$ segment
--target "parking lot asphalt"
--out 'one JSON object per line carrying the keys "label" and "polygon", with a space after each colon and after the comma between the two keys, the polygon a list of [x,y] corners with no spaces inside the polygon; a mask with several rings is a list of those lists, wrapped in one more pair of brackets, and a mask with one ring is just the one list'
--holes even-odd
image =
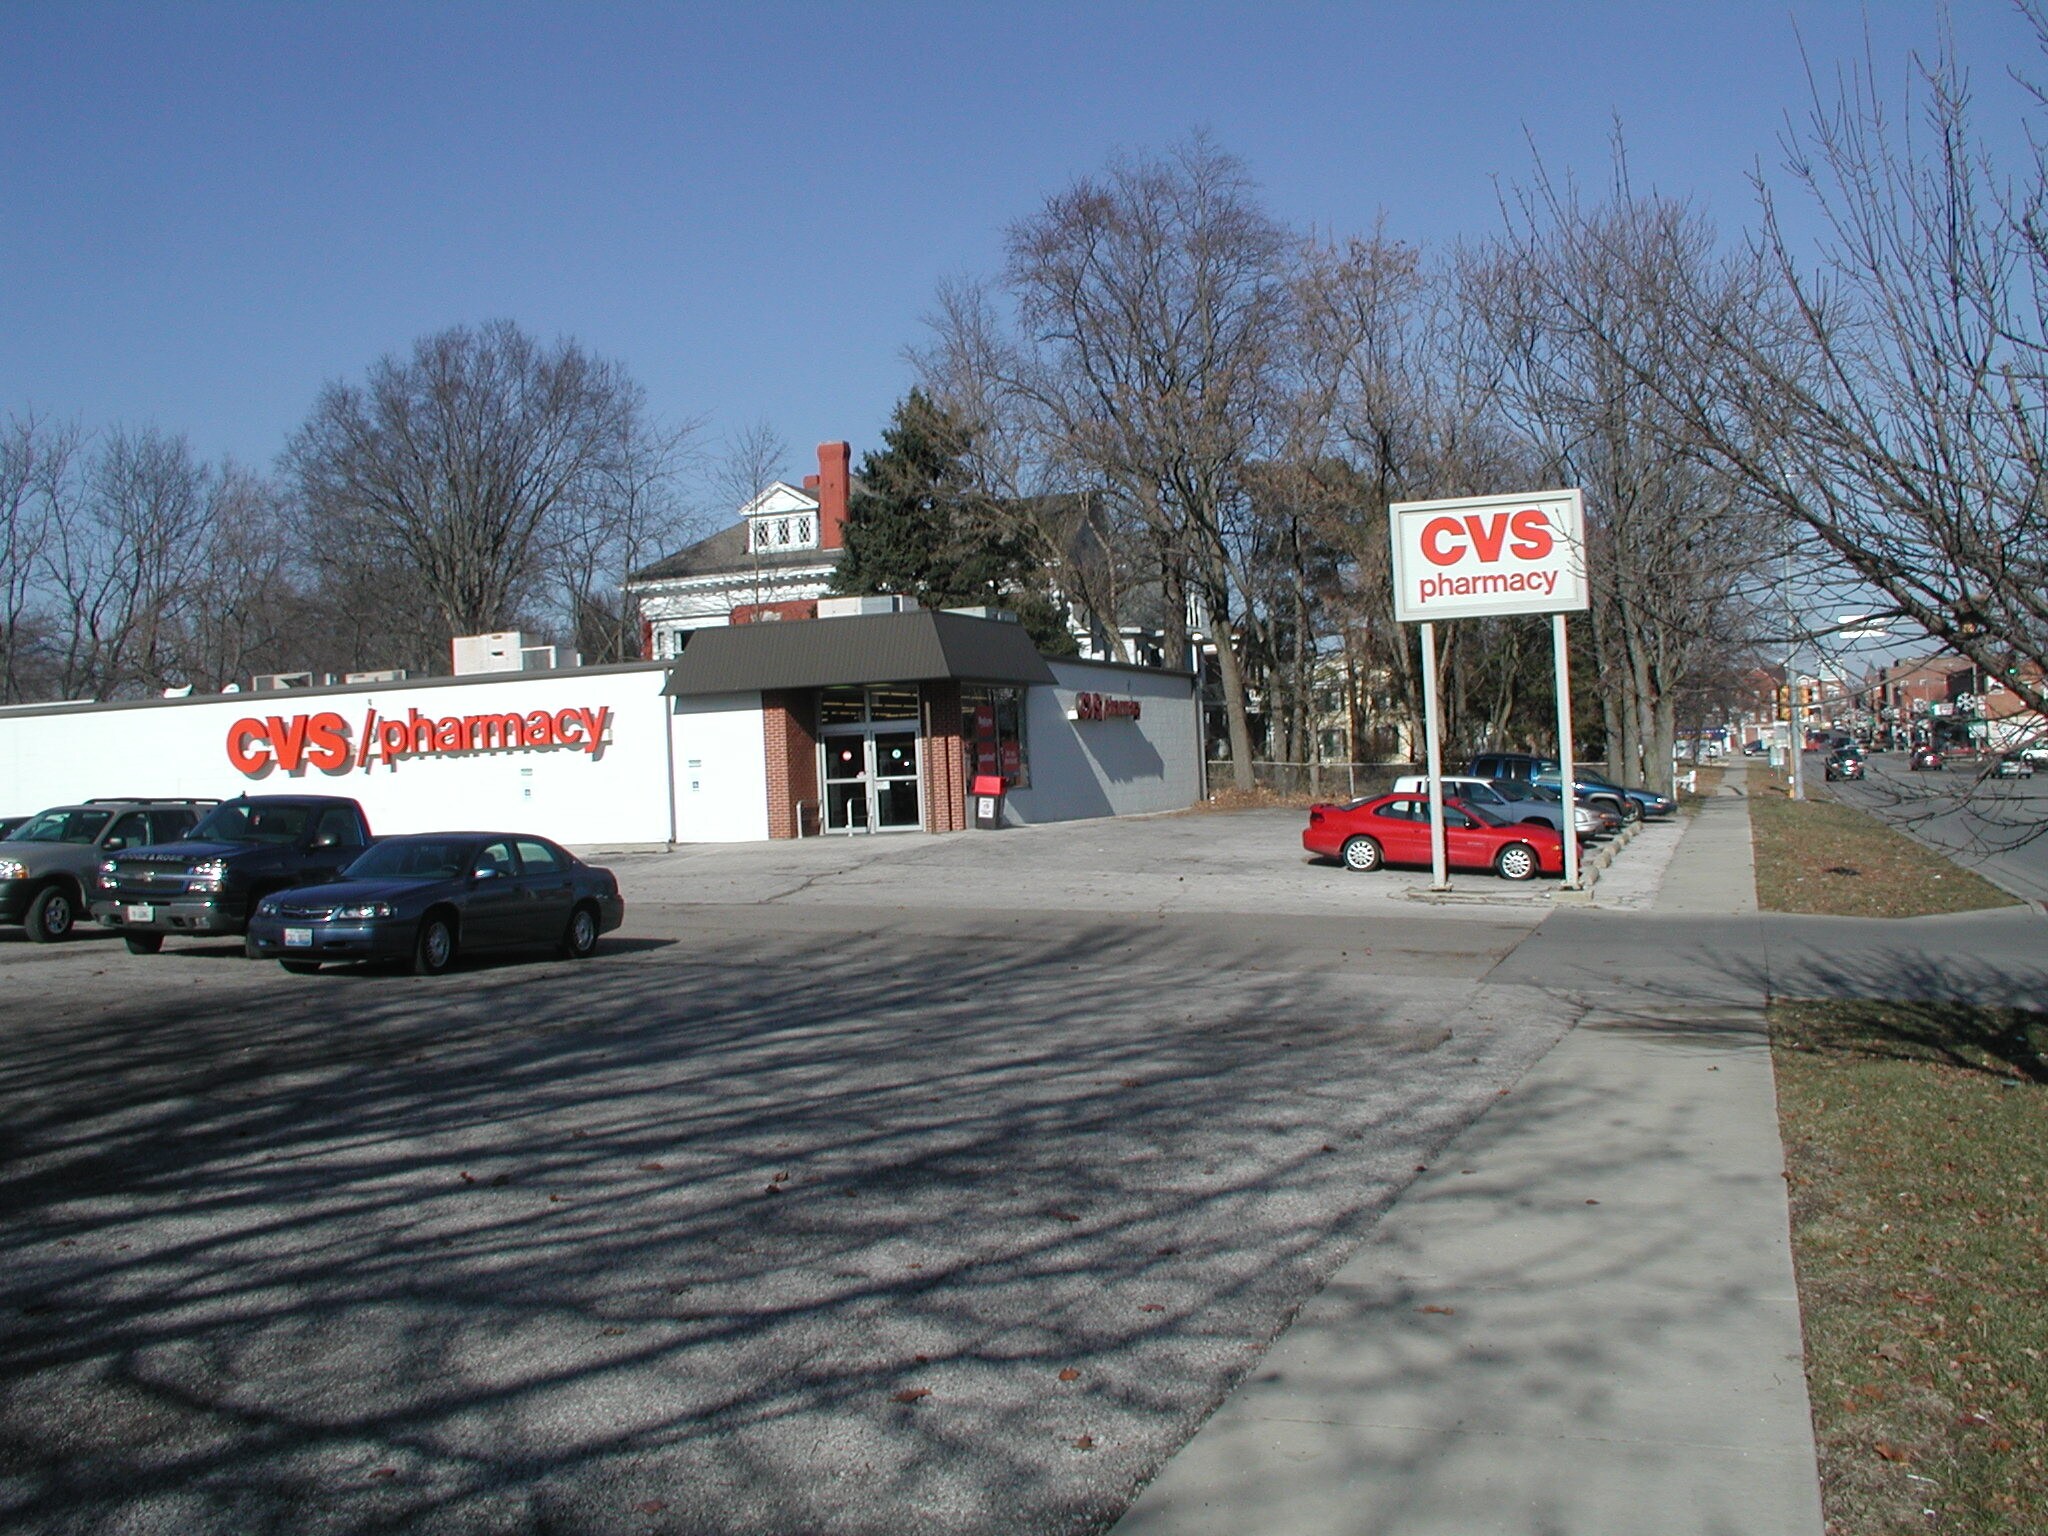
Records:
{"label": "parking lot asphalt", "polygon": [[1170,818],[844,847],[817,843],[618,856],[629,921],[590,964],[491,959],[431,980],[345,970],[292,978],[215,943],[135,957],[103,936],[43,947],[0,932],[9,999],[0,1091],[0,1525],[11,1532],[624,1531],[1098,1531],[1114,1519],[1442,1147],[1514,1085],[1575,1021],[1580,1005],[1538,987],[1486,983],[1550,910],[1541,885],[1486,906],[1419,909],[1399,898],[1405,876],[1359,877],[1300,857],[1298,814]]}

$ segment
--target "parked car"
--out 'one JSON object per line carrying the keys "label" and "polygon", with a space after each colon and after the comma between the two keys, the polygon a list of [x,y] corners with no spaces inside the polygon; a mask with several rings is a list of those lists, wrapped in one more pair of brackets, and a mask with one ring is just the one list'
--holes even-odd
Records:
{"label": "parked car", "polygon": [[[1563,809],[1560,796],[1547,794],[1529,784],[1513,780],[1491,781],[1462,776],[1445,776],[1441,779],[1444,795],[1481,808],[1504,823],[1539,824],[1560,832],[1563,824]],[[1619,824],[1586,804],[1574,804],[1577,835],[1582,839],[1605,834]],[[1391,787],[1394,792],[1428,794],[1428,778],[1420,774],[1397,777]]]}
{"label": "parked car", "polygon": [[2048,762],[2048,738],[2039,738],[2020,749],[2019,754],[2024,760],[2037,765]]}
{"label": "parked car", "polygon": [[1992,776],[2003,778],[2031,778],[2035,771],[2034,764],[2021,753],[2008,753],[1995,760],[1991,770]]}
{"label": "parked car", "polygon": [[[1429,866],[1432,861],[1429,801],[1426,795],[1395,793],[1354,802],[1311,806],[1302,841],[1309,853],[1342,861],[1351,871],[1370,872],[1385,863]],[[1564,854],[1561,834],[1549,827],[1502,823],[1483,810],[1457,799],[1444,803],[1447,866],[1460,869],[1488,869],[1508,880],[1527,880],[1539,873],[1562,874]]]}
{"label": "parked car", "polygon": [[277,959],[288,972],[311,973],[327,962],[409,961],[417,974],[439,974],[462,952],[520,945],[553,944],[565,958],[587,958],[603,933],[619,927],[625,907],[612,871],[587,864],[546,838],[517,832],[419,833],[382,839],[352,862],[338,881],[272,893],[258,903],[245,941],[249,957]]}
{"label": "parked car", "polygon": [[211,801],[126,799],[110,798],[51,808],[26,819],[0,845],[0,923],[23,925],[32,941],[49,942],[67,939],[86,916],[97,869],[105,857],[132,847],[177,838],[194,825]]}
{"label": "parked car", "polygon": [[[1491,781],[1514,780],[1563,791],[1558,760],[1533,754],[1498,752],[1476,754],[1465,770],[1469,776]],[[1622,822],[1639,818],[1640,809],[1611,786],[1597,785],[1581,772],[1574,777],[1574,798],[1610,808]]]}
{"label": "parked car", "polygon": [[1826,759],[1824,765],[1824,779],[1829,782],[1840,780],[1863,780],[1866,772],[1864,760],[1860,753],[1849,750],[1837,750]]}
{"label": "parked car", "polygon": [[1768,755],[1770,748],[1769,744],[1760,740],[1747,742],[1742,748],[1742,754],[1747,757],[1759,757]]}
{"label": "parked car", "polygon": [[[1675,798],[1642,786],[1618,784],[1596,772],[1581,769],[1578,782],[1587,785],[1595,792],[1618,794],[1635,807],[1639,815],[1653,817],[1673,814],[1677,808]],[[1547,775],[1548,781],[1555,782],[1556,775]],[[1546,782],[1546,776],[1539,776],[1537,783]]]}
{"label": "parked car", "polygon": [[1944,763],[1942,754],[1933,747],[1923,745],[1913,749],[1908,764],[1910,771],[1943,771]]}
{"label": "parked car", "polygon": [[25,816],[12,816],[8,817],[0,817],[0,840],[4,840],[29,819]]}
{"label": "parked car", "polygon": [[120,929],[132,953],[156,953],[170,933],[198,937],[244,934],[256,904],[272,891],[333,879],[371,843],[368,820],[354,799],[308,795],[242,796],[220,803],[180,840],[130,849],[101,862],[91,912],[102,925]]}

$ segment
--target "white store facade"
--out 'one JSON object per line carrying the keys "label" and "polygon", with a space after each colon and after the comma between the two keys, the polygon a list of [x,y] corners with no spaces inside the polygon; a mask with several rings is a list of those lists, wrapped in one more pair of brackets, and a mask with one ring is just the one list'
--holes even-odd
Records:
{"label": "white store facade", "polygon": [[708,630],[722,639],[663,662],[104,704],[61,704],[0,709],[0,813],[19,814],[98,797],[321,793],[358,799],[377,833],[464,829],[530,830],[574,846],[655,846],[842,833],[963,830],[974,779],[997,776],[1006,789],[1002,820],[1011,825],[1182,809],[1202,797],[1202,744],[1193,677],[1183,673],[1041,658],[1015,623],[922,611]]}

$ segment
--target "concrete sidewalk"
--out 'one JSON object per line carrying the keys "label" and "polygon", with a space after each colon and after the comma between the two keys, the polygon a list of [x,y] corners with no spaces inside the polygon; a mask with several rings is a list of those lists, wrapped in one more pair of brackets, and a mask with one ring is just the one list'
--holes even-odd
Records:
{"label": "concrete sidewalk", "polygon": [[[1759,994],[1705,1003],[1611,992],[1489,1113],[1448,1146],[1116,1528],[1124,1536],[1249,1532],[1554,1536],[1815,1535],[1822,1529],[1768,1045]],[[1736,772],[1672,850],[1653,911],[1734,914],[1754,911],[1746,801]]]}

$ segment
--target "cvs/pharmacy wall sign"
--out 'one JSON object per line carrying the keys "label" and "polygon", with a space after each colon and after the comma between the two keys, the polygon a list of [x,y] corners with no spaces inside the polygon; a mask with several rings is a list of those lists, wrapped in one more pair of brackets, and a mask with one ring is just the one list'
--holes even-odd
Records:
{"label": "cvs/pharmacy wall sign", "polygon": [[1582,492],[1574,490],[1396,504],[1389,507],[1397,622],[1426,622],[1468,617],[1581,610],[1588,608]]}

